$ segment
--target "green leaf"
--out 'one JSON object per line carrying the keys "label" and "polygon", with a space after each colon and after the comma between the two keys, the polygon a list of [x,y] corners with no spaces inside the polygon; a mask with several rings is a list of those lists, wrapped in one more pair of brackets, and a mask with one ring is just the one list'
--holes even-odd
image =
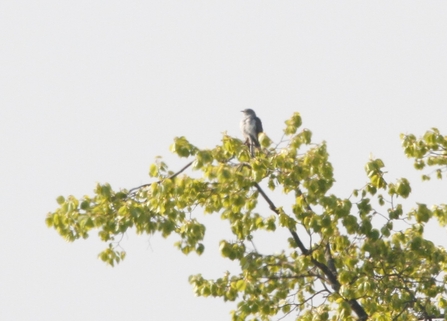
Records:
{"label": "green leaf", "polygon": [[427,208],[426,204],[418,204],[418,207],[415,213],[415,216],[418,223],[426,223],[430,219],[432,215],[432,211],[431,211]]}
{"label": "green leaf", "polygon": [[301,125],[302,124],[302,120],[300,114],[298,113],[294,113],[290,119],[285,122],[287,126],[285,130],[284,129],[285,134],[289,135],[291,134],[295,134],[297,130]]}
{"label": "green leaf", "polygon": [[238,280],[236,284],[236,289],[239,291],[245,291],[246,287],[246,284],[245,280]]}
{"label": "green leaf", "polygon": [[155,164],[151,164],[150,166],[149,173],[150,177],[157,177],[158,175],[158,168]]}
{"label": "green leaf", "polygon": [[410,184],[408,180],[404,178],[403,178],[399,180],[396,186],[397,186],[397,188],[396,190],[398,195],[402,196],[403,198],[407,198],[409,195],[411,191],[411,189]]}
{"label": "green leaf", "polygon": [[60,205],[64,204],[65,200],[66,199],[62,196],[58,196],[60,197],[56,197],[58,198],[56,199],[58,204]]}

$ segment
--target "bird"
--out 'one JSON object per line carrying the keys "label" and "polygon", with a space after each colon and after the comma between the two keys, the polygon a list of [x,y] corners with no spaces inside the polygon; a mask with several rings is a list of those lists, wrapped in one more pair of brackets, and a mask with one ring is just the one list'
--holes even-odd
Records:
{"label": "bird", "polygon": [[245,139],[245,143],[249,143],[251,156],[254,157],[254,147],[260,148],[260,144],[258,139],[258,135],[263,132],[262,121],[257,117],[255,112],[251,109],[245,109],[241,111],[244,115],[244,117],[240,123],[240,128]]}

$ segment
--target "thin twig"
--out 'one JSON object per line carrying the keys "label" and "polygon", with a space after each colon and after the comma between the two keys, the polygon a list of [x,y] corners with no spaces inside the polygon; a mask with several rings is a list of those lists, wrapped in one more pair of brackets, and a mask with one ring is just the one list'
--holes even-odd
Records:
{"label": "thin twig", "polygon": [[[192,161],[190,162],[177,172],[166,178],[164,178],[156,182],[154,182],[158,184],[160,183],[164,180],[167,179],[171,179],[176,177],[177,176],[189,167],[191,166],[194,161]],[[128,195],[130,195],[135,191],[148,186],[151,186],[153,183],[147,183],[131,189],[129,190]]]}

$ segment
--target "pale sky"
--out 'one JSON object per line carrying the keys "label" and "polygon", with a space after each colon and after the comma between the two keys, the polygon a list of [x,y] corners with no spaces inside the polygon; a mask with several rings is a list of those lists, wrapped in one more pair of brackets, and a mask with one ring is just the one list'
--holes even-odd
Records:
{"label": "pale sky", "polygon": [[[174,171],[187,162],[173,157],[168,150],[174,136],[185,136],[198,147],[211,148],[218,144],[223,132],[239,137],[240,109],[253,108],[262,120],[266,132],[275,142],[280,139],[285,120],[297,111],[302,114],[304,126],[313,132],[315,143],[326,139],[337,181],[332,192],[344,198],[367,181],[363,168],[371,153],[385,162],[391,180],[402,176],[412,179],[414,192],[409,202],[443,203],[446,199],[447,181],[420,183],[420,173],[412,171],[412,162],[403,156],[399,133],[419,133],[436,126],[447,136],[447,1],[138,1],[54,1],[22,1],[2,0],[0,5],[0,192],[1,197],[0,234],[3,246],[0,262],[0,320],[90,321],[155,320],[230,320],[229,312],[234,306],[217,299],[196,298],[187,280],[189,275],[199,273],[208,278],[219,278],[225,270],[237,268],[217,254],[220,229],[227,227],[217,216],[205,218],[209,222],[205,255],[199,258],[193,254],[186,257],[173,247],[174,239],[126,234],[121,244],[127,252],[127,259],[115,268],[107,267],[96,255],[105,247],[92,232],[90,239],[67,243],[44,223],[46,214],[55,209],[57,196],[92,194],[96,182],[108,182],[115,188],[129,188],[149,182],[148,170],[156,155],[162,155]],[[280,249],[287,246],[287,233],[268,234]],[[438,244],[445,244],[446,230],[434,229],[430,236]],[[281,206],[281,195],[275,194],[273,198]]]}

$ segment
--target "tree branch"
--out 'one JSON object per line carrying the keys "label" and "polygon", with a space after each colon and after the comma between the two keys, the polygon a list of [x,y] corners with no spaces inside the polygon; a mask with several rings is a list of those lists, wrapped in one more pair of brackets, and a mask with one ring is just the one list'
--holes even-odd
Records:
{"label": "tree branch", "polygon": [[[338,292],[341,286],[337,278],[335,271],[332,271],[326,264],[322,263],[311,257],[311,261],[317,268],[321,270],[328,279],[334,291]],[[351,308],[357,315],[359,321],[366,321],[369,316],[363,308],[356,299],[347,300],[347,301]],[[278,215],[281,214],[274,204],[259,185],[259,184],[255,182],[254,185],[257,190],[269,205],[269,208]],[[304,246],[297,233],[293,230],[289,228],[289,230],[296,244],[301,251],[305,255],[310,255],[312,252]],[[310,206],[307,205],[308,209],[311,210]]]}
{"label": "tree branch", "polygon": [[[191,161],[178,171],[175,173],[166,178],[164,178],[156,182],[154,182],[158,184],[160,183],[164,180],[167,179],[171,179],[176,177],[177,176],[189,167],[191,166],[194,161]],[[131,189],[129,190],[128,195],[131,195],[133,192],[145,187],[152,185],[153,183],[147,183]]]}
{"label": "tree branch", "polygon": [[[337,274],[335,270],[335,265],[333,268],[333,260],[330,251],[330,247],[327,247],[326,251],[327,251],[326,255],[330,258],[328,261],[329,266],[323,263],[322,263],[311,257],[311,261],[327,278],[334,291],[338,292],[341,286],[337,278]],[[360,304],[355,299],[347,300],[347,301],[351,308],[357,315],[360,321],[365,321],[368,319],[368,315]],[[295,230],[288,228],[297,246],[305,256],[311,255],[312,251],[306,248],[299,237]],[[254,186],[268,204],[271,210],[278,215],[281,214],[277,208],[257,182],[254,182]],[[191,166],[194,161],[191,161],[178,171],[167,178],[171,179],[174,178]],[[128,196],[133,194],[140,189],[151,185],[154,183],[147,183],[149,184],[144,184],[129,190]],[[310,211],[313,211],[307,203],[306,208]],[[165,178],[156,182],[157,183],[161,183]],[[247,164],[242,164],[246,166],[251,166]],[[302,195],[301,191],[298,192]]]}

